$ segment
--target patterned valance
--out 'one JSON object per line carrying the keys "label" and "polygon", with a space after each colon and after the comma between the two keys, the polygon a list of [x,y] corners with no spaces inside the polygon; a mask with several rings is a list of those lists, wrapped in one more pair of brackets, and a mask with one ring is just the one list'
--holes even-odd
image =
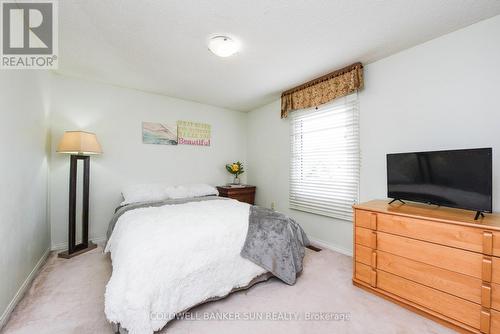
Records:
{"label": "patterned valance", "polygon": [[363,88],[364,83],[363,76],[363,65],[359,62],[328,74],[286,91],[281,94],[281,118],[286,118],[290,111],[315,107],[328,102],[336,98],[348,95]]}

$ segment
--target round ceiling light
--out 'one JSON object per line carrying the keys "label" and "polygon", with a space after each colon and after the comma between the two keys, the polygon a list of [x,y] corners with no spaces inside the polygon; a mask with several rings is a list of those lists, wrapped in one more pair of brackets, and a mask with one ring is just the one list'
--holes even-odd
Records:
{"label": "round ceiling light", "polygon": [[240,47],[239,43],[227,36],[216,36],[211,38],[208,42],[208,47],[211,52],[220,57],[228,57],[233,55],[239,51]]}

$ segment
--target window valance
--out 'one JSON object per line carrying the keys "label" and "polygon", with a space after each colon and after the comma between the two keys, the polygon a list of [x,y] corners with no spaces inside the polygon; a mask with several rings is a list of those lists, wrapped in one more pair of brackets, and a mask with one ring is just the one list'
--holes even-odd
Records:
{"label": "window valance", "polygon": [[331,101],[339,97],[343,97],[363,88],[364,83],[363,76],[363,65],[359,62],[333,72],[286,91],[281,94],[281,118],[286,118],[290,112],[294,110],[305,109],[318,106]]}

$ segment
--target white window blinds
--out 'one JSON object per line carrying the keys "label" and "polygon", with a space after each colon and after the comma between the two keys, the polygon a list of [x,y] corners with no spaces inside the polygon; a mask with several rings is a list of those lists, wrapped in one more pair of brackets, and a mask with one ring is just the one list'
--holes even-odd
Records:
{"label": "white window blinds", "polygon": [[359,185],[360,154],[359,149],[359,121],[357,92],[321,106],[317,110],[309,109],[291,113],[290,127],[291,135],[290,194],[289,193],[290,208],[347,220],[352,220],[352,205],[358,201]]}

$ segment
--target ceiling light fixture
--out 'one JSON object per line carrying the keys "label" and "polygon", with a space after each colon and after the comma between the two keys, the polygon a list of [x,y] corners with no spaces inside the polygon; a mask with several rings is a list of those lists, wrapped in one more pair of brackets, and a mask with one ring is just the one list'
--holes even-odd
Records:
{"label": "ceiling light fixture", "polygon": [[236,41],[227,36],[222,36],[218,35],[220,36],[215,36],[209,39],[208,43],[208,47],[211,52],[220,57],[228,57],[233,55],[238,52],[240,48],[240,44]]}

